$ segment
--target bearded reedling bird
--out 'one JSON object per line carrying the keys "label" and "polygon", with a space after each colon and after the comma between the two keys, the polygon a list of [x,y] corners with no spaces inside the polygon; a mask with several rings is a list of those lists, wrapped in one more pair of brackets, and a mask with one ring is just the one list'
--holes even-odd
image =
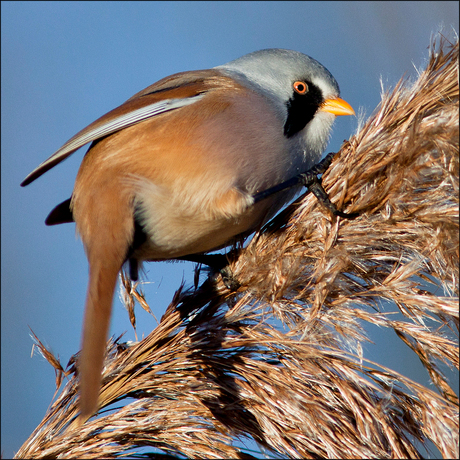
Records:
{"label": "bearded reedling bird", "polygon": [[271,217],[298,192],[299,186],[278,191],[257,202],[253,196],[308,170],[322,157],[335,116],[355,114],[350,105],[339,97],[339,86],[328,70],[317,61],[299,52],[279,49],[257,51],[215,68],[174,74],[146,88],[78,133],[25,178],[21,185],[26,186],[87,143],[92,142],[80,166],[71,198],[54,208],[46,220],[48,225],[75,221],[77,231],[82,238],[89,264],[89,282],[85,310],[81,356],[79,360],[80,386],[80,421],[84,422],[96,411],[114,293],[119,272],[125,262],[129,262],[131,279],[137,280],[138,264],[147,261],[171,259],[208,252],[229,245],[235,236],[251,233]]}

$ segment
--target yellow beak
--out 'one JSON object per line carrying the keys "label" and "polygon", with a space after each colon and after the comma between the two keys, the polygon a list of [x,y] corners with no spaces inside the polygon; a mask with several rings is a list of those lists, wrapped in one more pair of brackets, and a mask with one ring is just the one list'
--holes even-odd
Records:
{"label": "yellow beak", "polygon": [[353,115],[356,113],[353,109],[347,102],[340,98],[336,98],[334,99],[328,99],[321,105],[320,110],[328,112],[333,114],[337,116],[342,115]]}

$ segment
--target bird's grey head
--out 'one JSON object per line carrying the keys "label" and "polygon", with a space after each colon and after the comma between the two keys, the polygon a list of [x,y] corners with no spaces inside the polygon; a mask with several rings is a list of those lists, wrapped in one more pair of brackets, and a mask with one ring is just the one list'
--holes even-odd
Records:
{"label": "bird's grey head", "polygon": [[338,84],[332,75],[324,66],[314,59],[302,53],[296,51],[283,49],[266,49],[250,53],[228,63],[215,68],[234,76],[239,77],[251,86],[256,86],[258,90],[286,101],[292,96],[292,85],[297,79],[311,82],[321,89],[324,99],[338,97],[340,92]]}

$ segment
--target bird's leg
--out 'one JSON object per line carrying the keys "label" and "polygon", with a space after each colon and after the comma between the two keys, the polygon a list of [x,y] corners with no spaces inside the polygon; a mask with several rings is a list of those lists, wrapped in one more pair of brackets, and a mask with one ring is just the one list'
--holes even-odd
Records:
{"label": "bird's leg", "polygon": [[176,257],[175,260],[182,260],[189,261],[206,265],[216,271],[220,271],[221,270],[228,265],[228,257],[224,254],[191,254],[186,256]]}
{"label": "bird's leg", "polygon": [[239,285],[238,281],[234,277],[232,272],[229,267],[229,262],[234,256],[234,254],[239,252],[238,250],[234,250],[227,254],[193,254],[174,258],[177,260],[184,260],[204,264],[211,268],[212,272],[215,274],[220,274],[225,285],[229,290],[234,291],[238,290]]}
{"label": "bird's leg", "polygon": [[335,215],[345,218],[352,219],[359,215],[355,213],[345,213],[338,210],[330,200],[322,185],[321,180],[317,176],[324,173],[329,167],[335,154],[334,152],[331,152],[320,162],[307,171],[296,176],[282,183],[272,187],[266,190],[253,195],[254,203],[256,203],[275,193],[300,184],[308,188],[308,190],[314,194],[320,203],[321,203]]}

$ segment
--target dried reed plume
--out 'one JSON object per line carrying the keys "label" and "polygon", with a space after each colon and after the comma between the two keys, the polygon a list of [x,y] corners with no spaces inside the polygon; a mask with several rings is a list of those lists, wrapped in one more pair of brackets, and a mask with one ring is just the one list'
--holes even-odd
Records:
{"label": "dried reed plume", "polygon": [[[56,368],[58,387],[65,375],[68,381],[42,421],[17,454],[15,458],[107,458],[130,457],[251,458],[250,454],[232,445],[232,440],[253,438],[267,454],[295,458],[421,458],[420,450],[432,442],[445,458],[458,458],[458,399],[438,366],[442,363],[458,368],[458,274],[459,254],[458,213],[458,95],[458,45],[439,37],[433,42],[427,67],[413,84],[401,81],[391,93],[383,94],[381,105],[354,137],[344,144],[322,181],[337,208],[360,215],[352,221],[334,217],[310,194],[305,194],[256,236],[229,264],[238,290],[228,290],[220,275],[211,276],[199,287],[178,290],[158,326],[148,337],[134,344],[120,343],[120,338],[109,342],[99,410],[112,406],[76,430],[78,391],[75,358],[66,371],[36,338],[41,351]],[[424,364],[437,391],[431,390],[362,357],[361,344],[366,341],[366,322],[393,330]],[[142,295],[125,280],[129,300],[136,298],[145,305]],[[133,454],[146,447],[160,449],[164,454]]]}

